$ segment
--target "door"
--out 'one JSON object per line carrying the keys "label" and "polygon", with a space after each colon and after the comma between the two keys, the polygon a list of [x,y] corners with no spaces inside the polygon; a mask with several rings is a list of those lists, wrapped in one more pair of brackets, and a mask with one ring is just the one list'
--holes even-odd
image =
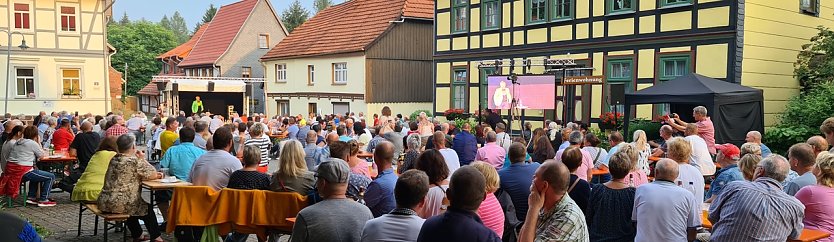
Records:
{"label": "door", "polygon": [[312,113],[316,113],[318,112],[317,103],[308,103],[308,110],[307,114]]}
{"label": "door", "polygon": [[276,100],[277,104],[277,112],[279,116],[285,116],[289,115],[289,101],[287,100]]}
{"label": "door", "polygon": [[342,114],[349,113],[350,111],[349,103],[345,102],[334,102],[332,103],[333,107],[333,114]]}

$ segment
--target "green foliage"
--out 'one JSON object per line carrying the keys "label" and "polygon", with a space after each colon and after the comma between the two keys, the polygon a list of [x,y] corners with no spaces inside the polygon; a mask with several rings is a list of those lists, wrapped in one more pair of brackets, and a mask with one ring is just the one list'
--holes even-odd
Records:
{"label": "green foliage", "polygon": [[184,19],[178,11],[175,11],[170,19],[170,23],[167,27],[163,25],[163,26],[172,31],[177,39],[177,43],[184,43],[190,39],[191,33],[188,29],[186,23]]}
{"label": "green foliage", "polygon": [[830,54],[834,52],[834,32],[827,28],[822,26],[818,27],[819,33],[810,39],[811,43],[806,44],[802,46],[802,51],[797,55],[797,60],[794,64],[794,74],[799,81],[803,92],[811,90],[820,85],[831,84],[834,79],[834,55]]}
{"label": "green foliage", "polygon": [[209,7],[206,11],[203,16],[201,22],[197,23],[193,31],[193,32],[197,32],[198,29],[204,24],[211,22],[216,14],[217,10],[217,8],[212,4],[211,3]]}
{"label": "green foliage", "polygon": [[819,126],[826,118],[834,116],[834,98],[834,85],[830,84],[823,84],[806,91],[804,94],[796,96],[790,99],[783,113],[777,115],[778,123],[774,128],[768,129],[764,136],[764,141],[774,153],[785,154],[788,148],[793,144],[806,141],[809,137],[820,134]]}
{"label": "green foliage", "polygon": [[317,13],[323,10],[332,5],[333,5],[333,1],[331,0],[315,0],[314,3],[314,5],[316,12]]}
{"label": "green foliage", "polygon": [[308,10],[304,9],[299,0],[294,0],[292,4],[286,9],[282,13],[281,19],[286,28],[288,32],[292,32],[295,28],[301,25],[308,19],[310,14]]}
{"label": "green foliage", "polygon": [[659,139],[660,137],[659,130],[662,126],[662,124],[658,122],[653,122],[648,120],[642,119],[637,119],[631,121],[629,125],[629,129],[627,133],[623,134],[625,139],[633,141],[633,135],[636,130],[642,130],[646,133],[647,137],[647,141]]}
{"label": "green foliage", "polygon": [[432,112],[428,110],[416,110],[410,114],[409,119],[411,121],[417,121],[417,118],[421,112],[422,112],[426,113],[427,117],[433,117],[433,112]]}
{"label": "green foliage", "polygon": [[[463,119],[465,118],[457,118],[459,119],[454,119],[455,127],[456,127],[462,131],[463,131],[463,124],[468,123],[470,124],[470,127],[474,127],[478,124],[477,123],[474,119],[469,118]],[[471,128],[469,132],[474,135],[475,133],[475,129],[473,128]]]}
{"label": "green foliage", "polygon": [[119,21],[118,24],[122,25],[126,25],[130,23],[131,22],[126,12],[124,12],[122,17]]}
{"label": "green foliage", "polygon": [[161,68],[160,64],[156,60],[156,56],[169,50],[178,44],[174,35],[171,31],[164,28],[158,24],[145,21],[137,21],[124,24],[112,25],[108,27],[108,42],[115,47],[118,51],[112,58],[111,65],[118,70],[124,71],[126,63],[129,67],[125,78],[127,81],[127,95],[134,95],[150,81],[151,76],[158,74]]}

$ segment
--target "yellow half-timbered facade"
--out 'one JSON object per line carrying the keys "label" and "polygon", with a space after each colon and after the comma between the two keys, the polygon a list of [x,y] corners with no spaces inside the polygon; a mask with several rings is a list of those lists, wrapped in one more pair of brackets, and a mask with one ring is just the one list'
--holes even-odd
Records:
{"label": "yellow half-timbered facade", "polygon": [[[437,0],[435,6],[435,38],[434,69],[435,79],[434,112],[438,115],[451,108],[463,109],[470,113],[486,108],[487,76],[493,74],[542,74],[550,72],[550,66],[517,64],[492,67],[483,63],[528,63],[545,60],[564,59],[573,60],[585,75],[604,76],[605,84],[569,88],[557,87],[556,110],[524,110],[521,115],[523,120],[531,122],[534,127],[541,127],[545,120],[563,120],[596,123],[600,115],[614,107],[608,101],[613,85],[621,85],[626,92],[633,92],[693,72],[714,78],[762,89],[765,95],[765,125],[771,125],[790,97],[798,94],[798,82],[793,76],[793,63],[803,44],[818,32],[816,26],[834,26],[834,2],[814,0],[777,1],[769,0],[485,0]],[[642,105],[637,107],[637,117],[648,118],[663,112],[664,105]],[[514,129],[519,129],[519,122],[513,122]]]}

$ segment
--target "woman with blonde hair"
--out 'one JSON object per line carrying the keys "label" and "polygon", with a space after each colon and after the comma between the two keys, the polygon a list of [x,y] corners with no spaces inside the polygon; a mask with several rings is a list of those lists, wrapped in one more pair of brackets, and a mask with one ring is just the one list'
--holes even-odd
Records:
{"label": "woman with blonde hair", "polygon": [[748,153],[743,155],[739,161],[738,166],[743,176],[746,181],[752,181],[755,170],[758,164],[762,159],[762,157],[753,153]]}
{"label": "woman with blonde hair", "polygon": [[393,121],[395,120],[391,117],[392,113],[390,107],[386,106],[384,106],[381,111],[381,115],[379,117],[379,125],[386,125]]}
{"label": "woman with blonde hair", "polygon": [[612,154],[610,160],[615,159],[626,160],[631,163],[631,170],[624,179],[627,184],[632,187],[637,187],[644,184],[649,183],[648,178],[648,174],[638,167],[637,166],[639,156],[638,152],[634,145],[628,144],[630,145],[623,145],[616,153]]}
{"label": "woman with blonde hair", "polygon": [[[803,220],[805,228],[823,231],[834,235],[834,206],[830,201],[834,201],[834,155],[827,152],[823,152],[816,158],[816,163],[812,172],[816,177],[817,181],[817,185],[812,185],[801,188],[795,196],[805,207],[805,216]],[[834,241],[834,236],[830,236],[817,241],[829,242]]]}
{"label": "woman with blonde hair", "polygon": [[675,180],[677,184],[693,193],[699,204],[703,203],[704,199],[704,192],[705,183],[704,176],[700,169],[690,164],[690,158],[693,152],[691,143],[687,139],[679,137],[675,137],[667,141],[667,145],[668,153],[667,157],[677,162],[679,166],[679,173],[677,179]]}
{"label": "woman with blonde hair", "polygon": [[759,144],[751,143],[744,143],[740,148],[740,156],[742,157],[746,155],[746,154],[750,154],[757,155],[761,157],[762,156],[761,147]]}
{"label": "woman with blonde hair", "polygon": [[482,161],[476,161],[470,164],[470,165],[477,169],[484,176],[486,183],[486,197],[478,209],[477,213],[484,225],[495,232],[500,237],[502,237],[504,230],[504,212],[498,200],[494,194],[500,186],[500,178],[495,168],[491,165]]}
{"label": "woman with blonde hair", "polygon": [[279,170],[273,174],[270,186],[270,191],[285,192],[295,192],[304,195],[308,195],[313,189],[315,185],[315,180],[314,173],[308,170],[304,159],[305,154],[300,142],[296,140],[290,140],[285,142],[281,150],[279,161]]}
{"label": "woman with blonde hair", "polygon": [[633,135],[633,140],[632,144],[638,154],[638,160],[637,158],[636,168],[642,170],[646,174],[650,173],[649,167],[649,163],[648,159],[651,154],[651,148],[647,141],[646,133],[642,130],[636,130]]}
{"label": "woman with blonde hair", "polygon": [[426,137],[431,136],[434,132],[434,124],[430,121],[425,112],[421,112],[419,115],[418,120],[418,127],[419,125],[418,132],[421,137]]}

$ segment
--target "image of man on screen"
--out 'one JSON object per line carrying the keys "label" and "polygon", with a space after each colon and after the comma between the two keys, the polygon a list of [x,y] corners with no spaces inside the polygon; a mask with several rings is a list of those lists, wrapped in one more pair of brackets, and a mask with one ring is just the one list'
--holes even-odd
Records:
{"label": "image of man on screen", "polygon": [[512,98],[512,94],[510,89],[506,87],[506,81],[501,81],[498,87],[493,95],[493,101],[496,109],[509,109],[511,106]]}

